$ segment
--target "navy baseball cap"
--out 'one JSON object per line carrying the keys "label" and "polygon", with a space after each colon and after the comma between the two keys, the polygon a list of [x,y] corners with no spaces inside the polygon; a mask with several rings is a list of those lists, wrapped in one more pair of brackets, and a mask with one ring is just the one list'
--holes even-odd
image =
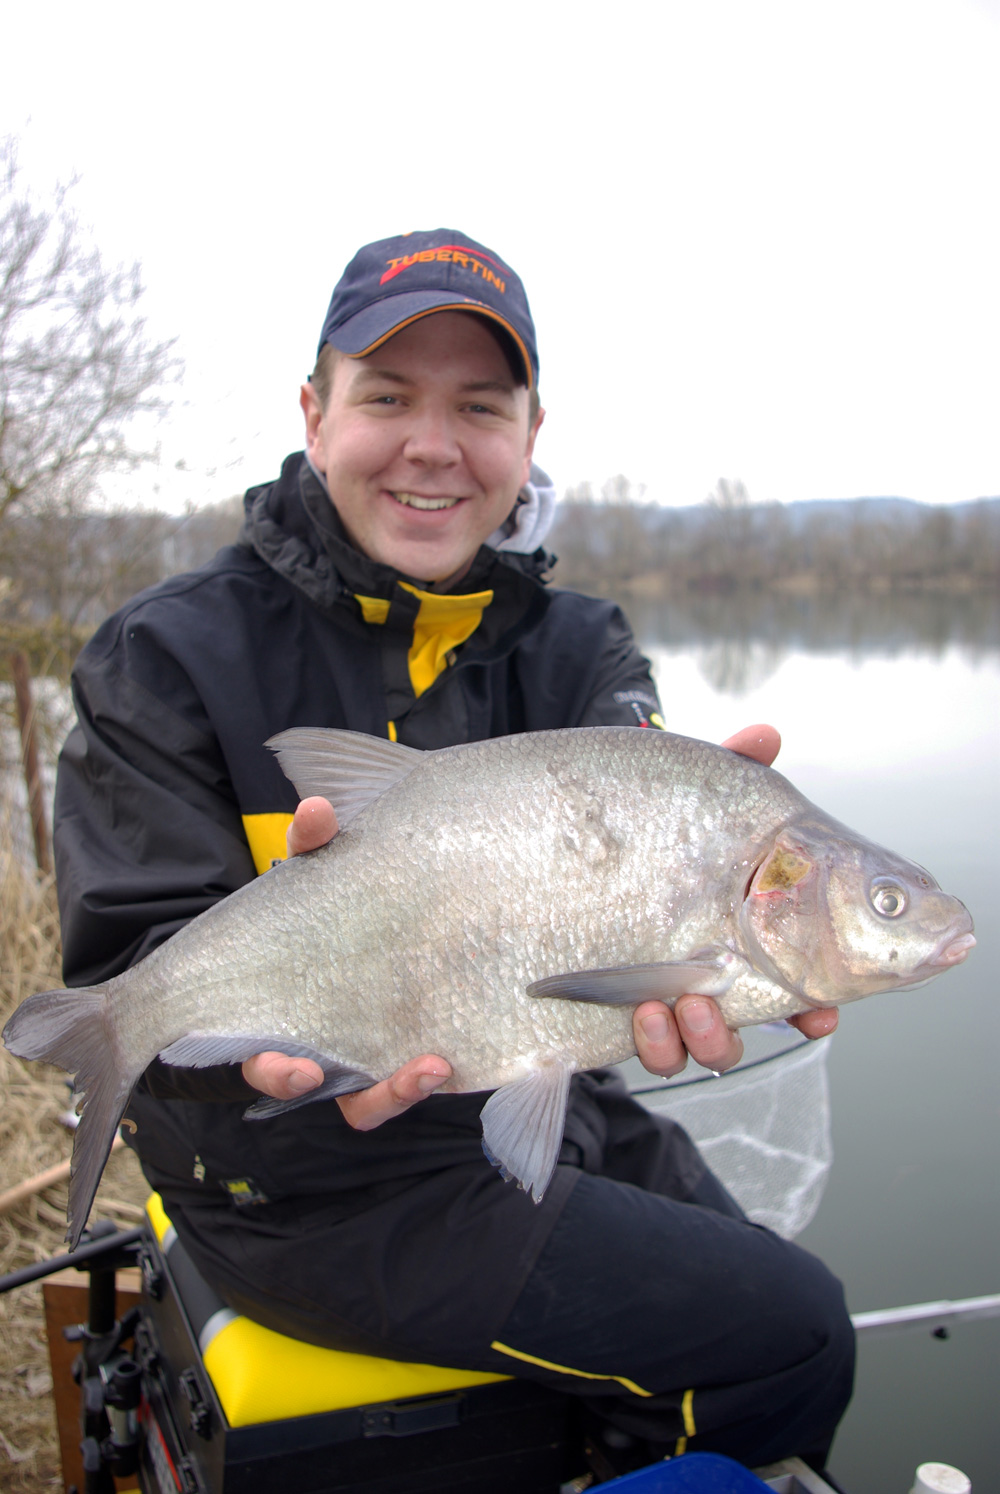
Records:
{"label": "navy baseball cap", "polygon": [[537,387],[538,365],[535,331],[525,291],[519,278],[497,255],[455,230],[442,229],[409,233],[364,246],[349,263],[335,289],[322,330],[319,351],[327,343],[353,357],[365,357],[411,322],[440,310],[466,310],[494,320],[511,336],[522,361],[528,389]]}

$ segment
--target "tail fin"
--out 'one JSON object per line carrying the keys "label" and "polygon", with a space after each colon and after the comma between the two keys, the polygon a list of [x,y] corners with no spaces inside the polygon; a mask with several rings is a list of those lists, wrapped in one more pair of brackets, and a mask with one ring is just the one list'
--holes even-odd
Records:
{"label": "tail fin", "polygon": [[70,990],[57,990],[34,995],[23,1002],[4,1026],[2,1037],[7,1049],[21,1058],[46,1061],[75,1073],[75,1090],[84,1096],[74,1144],[69,1194],[67,1239],[74,1250],[85,1226],[116,1132],[138,1074],[127,1075],[120,1072],[111,1033],[107,1026],[106,985]]}

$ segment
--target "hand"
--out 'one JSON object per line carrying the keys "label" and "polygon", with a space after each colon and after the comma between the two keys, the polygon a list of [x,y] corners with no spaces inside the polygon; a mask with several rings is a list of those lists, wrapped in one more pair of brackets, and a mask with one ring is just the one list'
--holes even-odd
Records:
{"label": "hand", "polygon": [[[453,1072],[444,1060],[432,1055],[425,1055],[409,1062],[386,1080],[356,1094],[339,1097],[337,1102],[350,1125],[358,1130],[368,1130],[401,1113],[441,1085]],[[269,1051],[246,1060],[242,1067],[243,1076],[252,1087],[278,1100],[294,1099],[318,1087],[323,1081],[323,1070],[314,1061]],[[323,797],[310,797],[300,802],[287,833],[288,854],[292,856],[320,848],[333,838],[339,828],[333,806]]]}
{"label": "hand", "polygon": [[665,1077],[672,1077],[684,1069],[689,1055],[705,1068],[720,1072],[737,1064],[743,1053],[743,1044],[738,1034],[727,1027],[715,1001],[703,995],[686,995],[679,998],[672,1009],[662,1002],[648,1001],[638,1005],[633,1016],[633,1028],[637,1054],[649,1072]]}
{"label": "hand", "polygon": [[766,766],[770,766],[778,754],[781,744],[781,738],[776,728],[766,724],[758,724],[742,729],[722,743],[723,747],[757,761]]}
{"label": "hand", "polygon": [[[637,1054],[648,1071],[669,1078],[682,1071],[689,1055],[704,1067],[720,1073],[738,1063],[743,1053],[743,1044],[738,1034],[727,1028],[717,1005],[709,996],[687,995],[679,998],[672,1010],[663,1003],[652,1001],[641,1004],[634,1013],[633,1025]],[[758,724],[743,729],[723,742],[723,746],[768,766],[772,764],[780,748],[780,735],[773,726]],[[820,1038],[833,1032],[839,1022],[836,1008],[806,1012],[790,1018],[790,1023],[810,1039]]]}

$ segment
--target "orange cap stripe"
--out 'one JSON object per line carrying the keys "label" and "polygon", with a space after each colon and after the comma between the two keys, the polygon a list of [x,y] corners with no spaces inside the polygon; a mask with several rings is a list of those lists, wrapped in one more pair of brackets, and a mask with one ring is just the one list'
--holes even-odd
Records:
{"label": "orange cap stripe", "polygon": [[502,326],[513,338],[521,354],[528,379],[529,392],[534,386],[534,375],[531,360],[523,341],[514,328],[508,321],[497,313],[470,299],[459,302],[433,307],[417,313],[401,322],[361,351],[344,355],[358,359],[368,356],[407,326],[429,315],[448,310],[460,310],[491,318]]}

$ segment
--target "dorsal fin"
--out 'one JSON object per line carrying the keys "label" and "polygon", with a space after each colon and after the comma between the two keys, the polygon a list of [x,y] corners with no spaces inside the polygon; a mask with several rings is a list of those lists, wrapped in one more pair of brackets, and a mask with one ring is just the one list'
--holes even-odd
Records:
{"label": "dorsal fin", "polygon": [[407,776],[426,754],[413,748],[352,731],[326,728],[292,728],[273,737],[264,744],[276,753],[281,767],[302,798],[318,794],[330,800],[336,812],[340,828],[344,829],[361,811],[387,789]]}

